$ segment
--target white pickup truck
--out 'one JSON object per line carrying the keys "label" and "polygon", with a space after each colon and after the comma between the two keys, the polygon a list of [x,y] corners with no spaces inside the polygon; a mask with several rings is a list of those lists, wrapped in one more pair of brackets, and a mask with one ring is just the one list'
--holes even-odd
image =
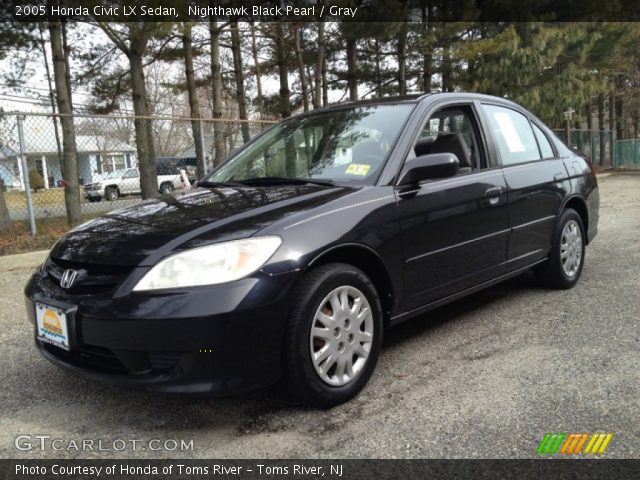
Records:
{"label": "white pickup truck", "polygon": [[[141,194],[140,179],[140,174],[138,168],[130,168],[128,169],[115,171],[105,175],[101,181],[90,183],[84,185],[84,195],[87,200],[91,202],[99,201],[103,198],[109,201],[113,201],[124,195],[135,194]],[[167,194],[182,187],[182,181],[180,173],[169,175],[157,175],[158,191],[162,194]]]}

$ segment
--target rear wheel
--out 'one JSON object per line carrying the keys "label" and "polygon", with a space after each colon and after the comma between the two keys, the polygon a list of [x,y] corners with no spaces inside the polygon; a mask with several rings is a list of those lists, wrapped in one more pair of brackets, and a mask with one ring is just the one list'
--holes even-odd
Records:
{"label": "rear wheel", "polygon": [[164,195],[169,194],[173,191],[173,185],[167,181],[160,186],[159,192]]}
{"label": "rear wheel", "polygon": [[553,242],[553,246],[548,261],[536,268],[536,274],[541,283],[552,288],[565,289],[572,288],[579,280],[584,263],[585,247],[585,236],[583,223],[579,214],[574,209],[566,209],[561,215],[556,227]]}
{"label": "rear wheel", "polygon": [[105,199],[109,201],[114,201],[118,199],[120,195],[117,187],[107,187],[105,191]]}
{"label": "rear wheel", "polygon": [[357,395],[366,384],[376,365],[382,341],[383,315],[378,295],[369,278],[360,270],[350,265],[334,263],[318,267],[305,275],[297,288],[287,330],[285,345],[285,370],[289,386],[295,395],[306,403],[325,408],[341,404]]}

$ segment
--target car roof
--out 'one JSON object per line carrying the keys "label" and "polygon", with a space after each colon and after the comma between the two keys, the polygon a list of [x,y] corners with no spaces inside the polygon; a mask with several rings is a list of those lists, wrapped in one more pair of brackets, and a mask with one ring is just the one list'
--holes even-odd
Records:
{"label": "car roof", "polygon": [[313,110],[307,113],[322,111],[328,111],[361,106],[371,106],[389,104],[416,104],[427,95],[419,94],[414,94],[416,95],[391,96],[368,99],[331,104],[321,108]]}
{"label": "car roof", "polygon": [[471,100],[480,100],[498,102],[506,105],[510,105],[515,107],[522,108],[521,106],[505,98],[480,93],[466,92],[436,92],[438,93],[415,94],[399,96],[391,96],[341,103],[330,105],[320,110],[329,110],[359,106],[381,105],[388,104],[397,104],[401,103],[416,104],[421,102],[426,99],[433,100],[448,99]]}

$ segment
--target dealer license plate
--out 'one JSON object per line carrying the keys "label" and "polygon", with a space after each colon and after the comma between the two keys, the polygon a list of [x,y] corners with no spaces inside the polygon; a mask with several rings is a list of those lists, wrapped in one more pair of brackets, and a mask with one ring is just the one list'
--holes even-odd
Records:
{"label": "dealer license plate", "polygon": [[36,303],[36,321],[37,327],[36,336],[40,340],[67,350],[71,349],[70,348],[68,323],[66,313],[59,308],[39,303]]}

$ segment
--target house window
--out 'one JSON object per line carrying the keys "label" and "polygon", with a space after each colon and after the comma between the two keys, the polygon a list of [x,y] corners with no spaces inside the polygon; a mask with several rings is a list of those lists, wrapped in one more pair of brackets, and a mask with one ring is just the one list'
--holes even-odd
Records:
{"label": "house window", "polygon": [[125,155],[121,154],[117,154],[115,155],[107,155],[102,158],[102,169],[103,173],[110,173],[114,171],[126,169],[126,160]]}

